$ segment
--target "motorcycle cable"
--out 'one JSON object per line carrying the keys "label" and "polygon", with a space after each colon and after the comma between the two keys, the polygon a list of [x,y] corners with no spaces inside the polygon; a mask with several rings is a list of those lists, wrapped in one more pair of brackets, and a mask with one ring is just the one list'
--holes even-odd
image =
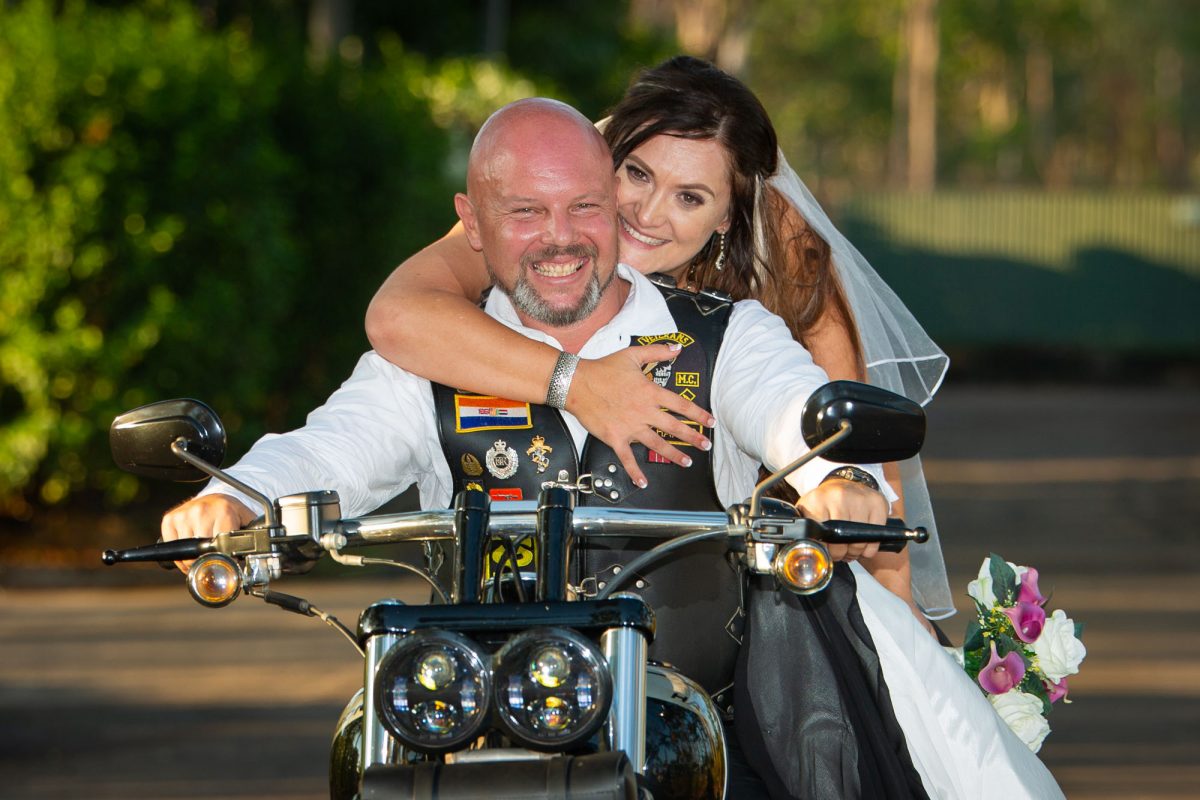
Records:
{"label": "motorcycle cable", "polygon": [[[510,537],[500,537],[505,553],[506,561],[513,578],[515,591],[519,602],[523,603],[527,602],[527,596],[525,592],[522,579],[517,561],[516,546]],[[496,597],[500,597],[500,578],[504,569],[498,568],[496,574],[493,588],[493,592]],[[520,541],[527,539],[528,535],[520,537]]]}
{"label": "motorcycle cable", "polygon": [[359,567],[372,565],[396,567],[411,572],[424,580],[431,588],[442,604],[448,605],[451,601],[443,588],[434,577],[418,567],[402,562],[386,559],[354,555],[347,555],[340,552],[340,547],[345,545],[345,537],[340,534],[326,534],[322,539],[321,543],[334,561],[343,565]]}
{"label": "motorcycle cable", "polygon": [[698,542],[735,535],[734,531],[723,529],[714,531],[702,531],[676,537],[654,547],[633,559],[627,564],[608,583],[604,588],[598,591],[594,599],[599,600],[607,599],[611,594],[634,578],[640,570],[644,569],[647,565],[676,550]]}
{"label": "motorcycle cable", "polygon": [[360,655],[365,657],[365,653],[351,630],[333,615],[323,611],[305,599],[268,589],[252,590],[248,594],[259,597],[268,603],[304,616],[315,617],[329,625],[342,634],[353,645]]}

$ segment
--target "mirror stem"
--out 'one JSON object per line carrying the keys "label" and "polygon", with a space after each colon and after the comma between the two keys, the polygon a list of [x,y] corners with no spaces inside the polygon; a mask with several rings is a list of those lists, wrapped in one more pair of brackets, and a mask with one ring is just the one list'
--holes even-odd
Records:
{"label": "mirror stem", "polygon": [[262,493],[192,454],[187,449],[189,442],[185,437],[178,437],[171,445],[171,450],[177,457],[208,475],[250,496],[264,507],[267,524],[269,528],[279,528],[280,524],[274,503]]}
{"label": "mirror stem", "polygon": [[810,461],[819,456],[848,436],[853,428],[848,420],[843,420],[838,431],[799,458],[788,465],[770,475],[756,486],[751,496],[749,514],[753,518],[758,516],[761,510],[760,505],[763,494],[773,486]]}

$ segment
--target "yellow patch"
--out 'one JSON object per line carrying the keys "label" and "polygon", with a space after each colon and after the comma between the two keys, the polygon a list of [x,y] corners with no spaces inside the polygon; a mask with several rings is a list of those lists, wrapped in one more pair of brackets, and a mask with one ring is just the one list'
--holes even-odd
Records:
{"label": "yellow patch", "polygon": [[[506,549],[502,544],[493,540],[485,564],[485,579],[490,580],[502,566],[507,568],[508,564]],[[535,541],[531,538],[527,538],[514,546],[516,563],[518,571],[533,567],[536,559]]]}
{"label": "yellow patch", "polygon": [[685,348],[695,342],[695,338],[682,332],[675,331],[671,333],[638,337],[636,341],[642,345],[648,345],[666,341],[673,341]]}

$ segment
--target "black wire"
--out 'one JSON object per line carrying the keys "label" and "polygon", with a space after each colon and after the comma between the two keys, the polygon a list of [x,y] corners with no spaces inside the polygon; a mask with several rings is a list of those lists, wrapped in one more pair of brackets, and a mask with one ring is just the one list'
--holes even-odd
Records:
{"label": "black wire", "polygon": [[442,604],[449,604],[449,599],[444,590],[434,577],[417,567],[413,565],[402,562],[387,559],[373,558],[363,558],[362,564],[370,564],[397,567],[411,572],[419,576],[429,584]]}
{"label": "black wire", "polygon": [[669,540],[652,548],[629,562],[608,583],[606,587],[598,592],[595,599],[600,600],[608,598],[612,593],[635,577],[636,573],[663,556],[680,548],[697,542],[731,536],[730,531],[726,529],[712,531],[704,531],[683,535]]}
{"label": "black wire", "polygon": [[[524,588],[522,579],[517,561],[516,548],[513,542],[508,536],[500,537],[504,547],[509,568],[514,578],[517,597],[519,602],[523,603],[527,602],[527,598]],[[497,572],[502,572],[502,569],[498,569]],[[528,538],[523,536],[521,539]]]}

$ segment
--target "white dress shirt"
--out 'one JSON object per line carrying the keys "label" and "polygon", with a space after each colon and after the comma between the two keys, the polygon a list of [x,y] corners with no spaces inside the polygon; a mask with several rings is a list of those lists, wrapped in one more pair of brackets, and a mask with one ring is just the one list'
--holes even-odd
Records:
{"label": "white dress shirt", "polygon": [[[367,514],[416,482],[424,508],[448,507],[452,498],[452,475],[441,450],[430,382],[403,370],[371,351],[362,356],[349,379],[294,432],[266,435],[228,472],[272,498],[325,488],[338,491],[344,517]],[[717,360],[711,394],[716,426],[713,433],[716,488],[724,506],[745,501],[754,487],[759,462],[773,469],[788,464],[808,450],[801,437],[800,420],[805,400],[829,379],[804,348],[795,342],[783,321],[754,300],[735,303]],[[630,266],[618,265],[619,277],[630,283],[629,295],[617,315],[590,338],[578,355],[597,359],[629,346],[633,337],[673,332],[677,329],[660,291]],[[488,314],[527,337],[562,348],[551,334],[522,325],[508,296],[495,289],[484,307]],[[837,464],[817,458],[787,478],[801,494],[816,486]],[[588,432],[572,414],[561,413],[580,453]],[[256,501],[214,480],[200,494],[219,492],[232,495],[262,513]],[[895,499],[878,467],[868,467],[891,500]]]}

